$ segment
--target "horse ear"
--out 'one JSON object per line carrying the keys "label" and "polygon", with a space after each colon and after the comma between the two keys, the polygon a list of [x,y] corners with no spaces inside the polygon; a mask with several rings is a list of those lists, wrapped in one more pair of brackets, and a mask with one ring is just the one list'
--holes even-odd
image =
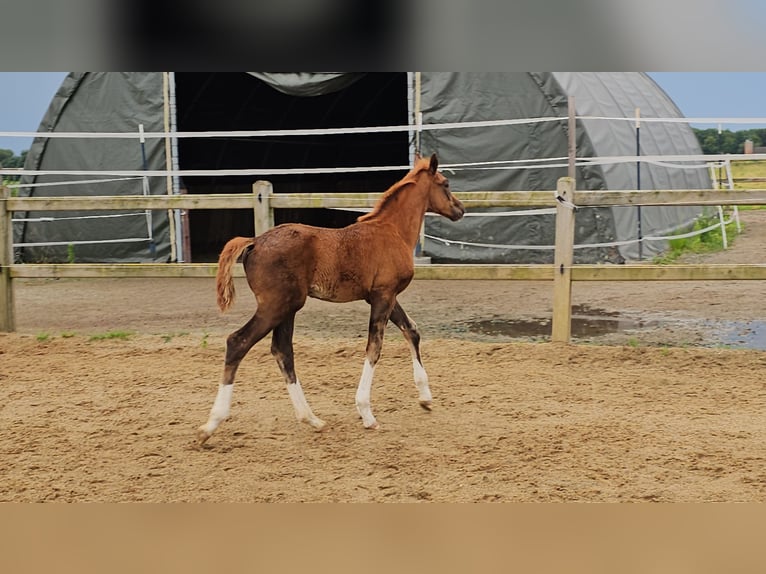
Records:
{"label": "horse ear", "polygon": [[431,155],[429,169],[431,175],[435,175],[438,169],[438,159],[435,153]]}

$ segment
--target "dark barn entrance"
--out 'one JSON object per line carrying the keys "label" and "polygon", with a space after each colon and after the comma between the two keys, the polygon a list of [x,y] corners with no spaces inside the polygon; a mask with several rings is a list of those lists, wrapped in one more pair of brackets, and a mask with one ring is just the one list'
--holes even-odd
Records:
{"label": "dark barn entrance", "polygon": [[[314,128],[335,128],[408,124],[407,73],[368,73],[341,90],[317,96],[296,96],[283,93],[250,74],[241,73],[175,73],[178,131],[221,131]],[[304,168],[388,165],[407,165],[409,149],[408,133],[395,133],[263,138],[180,138],[178,142],[180,169]],[[315,174],[282,176],[212,177],[186,177],[181,185],[191,194],[228,193],[252,193],[252,184],[259,179],[267,179],[273,183],[275,193],[349,191],[370,192],[383,191],[403,175],[395,171],[366,174]],[[236,235],[253,236],[253,213],[248,210],[191,210],[189,215],[192,262],[213,261],[228,238]],[[353,222],[358,214],[352,212],[322,209],[276,210],[275,223],[298,222],[328,227],[341,227]]]}

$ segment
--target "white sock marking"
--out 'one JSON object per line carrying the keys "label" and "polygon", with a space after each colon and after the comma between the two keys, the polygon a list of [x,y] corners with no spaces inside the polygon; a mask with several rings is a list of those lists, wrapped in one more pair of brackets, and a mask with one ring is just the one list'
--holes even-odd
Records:
{"label": "white sock marking", "polygon": [[376,426],[376,420],[371,411],[371,390],[375,367],[371,365],[369,359],[365,359],[362,375],[360,380],[355,399],[358,412],[362,418],[363,424],[366,428],[370,428]]}
{"label": "white sock marking", "polygon": [[417,351],[412,342],[408,340],[410,349],[413,366],[414,381],[419,393],[419,401],[422,403],[431,402],[432,398],[429,386],[427,374],[422,364],[418,359]]}
{"label": "white sock marking", "polygon": [[307,422],[317,429],[323,428],[325,424],[322,420],[315,416],[308,404],[299,381],[297,378],[295,383],[291,383],[287,385],[287,390],[293,404],[297,420],[303,422]]}
{"label": "white sock marking", "polygon": [[420,402],[430,402],[432,398],[428,382],[428,377],[426,372],[422,365],[413,354],[413,371],[415,384],[419,392],[419,398]]}
{"label": "white sock marking", "polygon": [[229,416],[232,399],[233,388],[233,384],[226,385],[224,384],[219,384],[218,392],[215,400],[210,412],[209,418],[207,422],[202,428],[208,435],[212,434],[220,424],[224,420]]}

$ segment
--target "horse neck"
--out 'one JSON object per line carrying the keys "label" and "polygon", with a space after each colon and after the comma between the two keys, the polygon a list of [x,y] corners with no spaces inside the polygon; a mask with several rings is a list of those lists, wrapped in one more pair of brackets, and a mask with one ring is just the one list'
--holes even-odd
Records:
{"label": "horse neck", "polygon": [[397,228],[401,237],[414,249],[419,239],[421,226],[427,209],[428,195],[427,182],[422,183],[418,179],[413,182],[404,184],[388,202],[383,206],[375,219],[389,224]]}

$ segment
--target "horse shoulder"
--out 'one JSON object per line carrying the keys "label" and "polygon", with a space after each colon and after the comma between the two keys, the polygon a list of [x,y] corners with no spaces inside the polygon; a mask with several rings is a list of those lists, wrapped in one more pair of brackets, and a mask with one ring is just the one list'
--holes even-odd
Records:
{"label": "horse shoulder", "polygon": [[414,274],[414,258],[412,250],[395,226],[385,222],[370,221],[359,225],[363,227],[360,231],[361,241],[366,247],[365,260],[374,276],[372,283],[372,288],[382,288],[400,292],[409,284]]}

